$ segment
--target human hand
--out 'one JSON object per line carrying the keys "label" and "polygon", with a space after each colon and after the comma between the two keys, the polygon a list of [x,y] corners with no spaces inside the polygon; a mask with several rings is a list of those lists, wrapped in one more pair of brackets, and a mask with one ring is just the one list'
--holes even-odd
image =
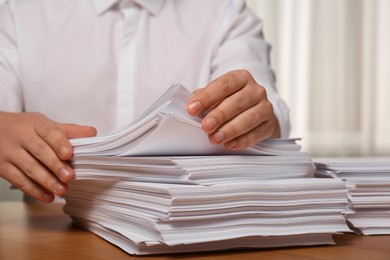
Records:
{"label": "human hand", "polygon": [[249,72],[245,70],[237,70],[225,74],[211,82],[204,88],[196,90],[193,96],[187,105],[187,110],[190,115],[198,116],[208,112],[202,121],[202,128],[208,135],[210,142],[214,144],[223,143],[227,149],[234,150],[238,150],[246,148],[265,139],[280,137],[280,128],[278,120],[273,111],[273,107],[267,98],[266,89],[257,84]]}
{"label": "human hand", "polygon": [[38,200],[45,202],[50,202],[54,200],[54,195],[63,196],[67,190],[67,185],[74,177],[74,172],[67,162],[72,156],[73,152],[72,147],[68,139],[73,138],[96,136],[96,128],[71,124],[60,124],[50,120],[42,114],[36,113],[14,113],[0,112],[0,177],[6,179],[14,186]]}

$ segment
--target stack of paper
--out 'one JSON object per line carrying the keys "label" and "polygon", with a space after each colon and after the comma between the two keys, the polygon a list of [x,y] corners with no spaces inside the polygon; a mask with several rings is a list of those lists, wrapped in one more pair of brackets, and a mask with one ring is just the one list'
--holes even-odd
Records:
{"label": "stack of paper", "polygon": [[323,179],[307,178],[305,179],[272,180],[251,182],[235,182],[208,186],[138,182],[122,180],[117,182],[100,182],[93,180],[82,180],[74,182],[66,199],[65,212],[73,217],[74,221],[123,249],[131,254],[145,254],[216,250],[251,247],[270,247],[323,244],[333,244],[331,234],[349,230],[341,213],[347,204],[344,182],[333,179]]}
{"label": "stack of paper", "polygon": [[312,177],[315,169],[314,165],[308,156],[301,155],[259,156],[227,155],[204,156],[148,157],[123,157],[101,156],[76,156],[73,161],[73,166],[77,173],[76,180],[88,179],[105,180],[110,181],[123,179],[135,181],[189,184],[195,184],[210,185],[216,183],[220,183],[238,181],[259,181],[269,179],[279,179]]}
{"label": "stack of paper", "polygon": [[69,187],[64,210],[79,224],[132,254],[148,254],[215,250],[251,247],[271,247],[322,244],[333,244],[332,234],[348,230],[342,212],[348,203],[345,186],[341,180],[312,178],[315,170],[312,160],[301,151],[296,139],[268,140],[243,151],[227,151],[222,145],[216,146],[209,143],[207,136],[201,129],[200,119],[188,116],[184,107],[191,95],[183,86],[174,86],[140,118],[119,131],[98,137],[73,140],[75,155],[72,162],[76,173],[76,178]]}
{"label": "stack of paper", "polygon": [[326,176],[344,180],[348,189],[348,197],[350,202],[349,206],[349,210],[345,212],[346,217],[352,228],[356,233],[361,233],[366,235],[383,234],[390,234],[390,157],[376,157],[366,158],[326,158],[316,159],[316,164],[318,168],[316,175],[320,177]]}
{"label": "stack of paper", "polygon": [[223,145],[214,145],[209,142],[207,136],[201,128],[200,118],[189,116],[184,106],[192,94],[181,85],[174,85],[138,119],[116,132],[92,138],[83,138],[71,140],[74,147],[74,153],[73,166],[77,172],[76,179],[106,179],[110,181],[124,178],[128,180],[139,181],[192,184],[209,184],[242,180],[249,181],[272,179],[312,177],[315,170],[312,160],[304,153],[300,151],[301,146],[297,144],[297,139],[279,139],[267,140],[242,151],[230,151],[225,149]]}

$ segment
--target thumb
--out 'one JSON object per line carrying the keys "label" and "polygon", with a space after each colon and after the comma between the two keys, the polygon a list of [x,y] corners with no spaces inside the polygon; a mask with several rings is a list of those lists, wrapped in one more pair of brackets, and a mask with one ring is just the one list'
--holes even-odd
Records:
{"label": "thumb", "polygon": [[73,124],[58,124],[58,125],[60,128],[65,134],[69,139],[75,138],[92,137],[96,136],[97,132],[96,128],[89,126],[85,126]]}

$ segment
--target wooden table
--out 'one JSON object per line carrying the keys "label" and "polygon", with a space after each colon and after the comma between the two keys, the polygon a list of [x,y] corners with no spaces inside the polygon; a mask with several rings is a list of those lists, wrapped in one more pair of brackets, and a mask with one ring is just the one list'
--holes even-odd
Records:
{"label": "wooden table", "polygon": [[91,233],[72,225],[70,218],[62,212],[62,204],[49,204],[14,202],[0,202],[0,260],[26,259],[31,260],[40,259],[108,259],[112,260],[123,259],[190,259],[261,259],[364,259],[372,260],[377,259],[390,259],[390,236],[362,236],[350,234],[338,235],[334,236],[337,246],[323,246],[261,250],[231,251],[212,253],[182,254],[173,255],[142,257],[131,256],[120,249]]}

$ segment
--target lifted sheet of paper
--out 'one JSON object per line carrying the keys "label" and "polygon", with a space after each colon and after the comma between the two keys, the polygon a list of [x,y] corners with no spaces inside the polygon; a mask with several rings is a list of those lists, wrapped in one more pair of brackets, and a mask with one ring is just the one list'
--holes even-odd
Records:
{"label": "lifted sheet of paper", "polygon": [[119,130],[105,135],[89,138],[71,139],[75,155],[104,155],[127,156],[186,155],[238,154],[253,155],[276,155],[294,153],[300,150],[300,146],[295,143],[296,139],[280,139],[268,141],[239,152],[226,150],[223,145],[214,145],[209,142],[207,135],[201,128],[201,118],[190,116],[186,111],[186,103],[191,97],[191,92],[181,85],[173,85],[144,113],[136,120]]}

